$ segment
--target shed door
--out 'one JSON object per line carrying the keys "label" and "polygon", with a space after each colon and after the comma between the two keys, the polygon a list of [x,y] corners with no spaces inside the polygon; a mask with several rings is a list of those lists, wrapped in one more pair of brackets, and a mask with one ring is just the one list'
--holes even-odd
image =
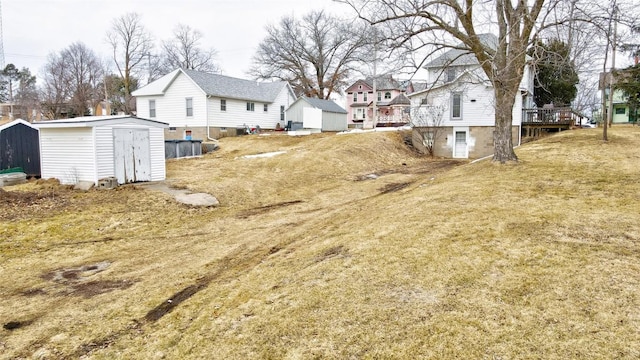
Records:
{"label": "shed door", "polygon": [[114,129],[114,153],[115,175],[119,184],[151,180],[150,146],[148,129]]}
{"label": "shed door", "polygon": [[456,131],[455,133],[454,156],[452,157],[457,158],[467,158],[467,145],[466,132],[464,131]]}

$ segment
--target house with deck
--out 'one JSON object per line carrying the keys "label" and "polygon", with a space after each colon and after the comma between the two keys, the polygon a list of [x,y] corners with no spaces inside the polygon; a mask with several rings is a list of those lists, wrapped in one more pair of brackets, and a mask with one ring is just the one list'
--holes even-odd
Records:
{"label": "house with deck", "polygon": [[177,69],[170,73],[131,93],[136,98],[137,116],[140,117],[168,123],[169,127],[165,133],[166,140],[185,139],[215,139],[226,136],[235,135],[239,131],[244,133],[245,127],[267,129],[285,128],[286,122],[286,109],[297,99],[288,82],[259,82],[193,70]]}
{"label": "house with deck", "polygon": [[[493,134],[495,122],[494,90],[491,82],[484,73],[475,55],[464,50],[459,47],[450,49],[423,66],[428,71],[426,88],[408,94],[411,104],[411,123],[413,130],[412,141],[414,146],[420,150],[438,157],[459,158],[479,158],[493,154]],[[531,65],[526,65],[519,93],[516,95],[512,113],[512,134],[515,144],[519,144],[523,114],[523,108],[533,107],[533,71]],[[493,34],[483,34],[482,41],[486,46],[496,48],[498,39]]]}
{"label": "house with deck", "polygon": [[400,126],[409,124],[409,117],[410,101],[406,94],[411,82],[403,81],[399,81],[390,76],[386,75],[384,76],[374,77],[358,80],[346,89],[346,103],[348,123],[348,128],[363,128],[368,129],[380,126]]}

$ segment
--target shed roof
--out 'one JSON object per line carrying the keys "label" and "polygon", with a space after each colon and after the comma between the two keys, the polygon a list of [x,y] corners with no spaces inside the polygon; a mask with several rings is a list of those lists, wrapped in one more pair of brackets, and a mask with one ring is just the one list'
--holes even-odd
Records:
{"label": "shed roof", "polygon": [[132,96],[144,96],[163,95],[174,80],[181,73],[190,78],[206,95],[215,97],[255,101],[269,103],[274,102],[282,89],[288,87],[288,83],[283,81],[271,82],[260,82],[235,78],[223,75],[215,74],[195,70],[177,69],[172,72],[149,84],[133,92]]}
{"label": "shed roof", "polygon": [[113,115],[111,116],[90,116],[44,121],[33,123],[34,126],[38,128],[49,128],[92,127],[104,125],[115,125],[126,122],[134,122],[139,124],[165,128],[170,125],[167,123],[154,120],[141,118],[129,115]]}
{"label": "shed roof", "polygon": [[27,126],[31,128],[37,129],[34,125],[22,119],[17,119],[2,125],[0,125],[0,131],[2,131],[10,127],[20,124]]}
{"label": "shed roof", "polygon": [[329,100],[314,98],[304,97],[304,96],[299,99],[306,101],[310,104],[316,108],[320,109],[327,112],[347,114],[347,111],[333,101]]}

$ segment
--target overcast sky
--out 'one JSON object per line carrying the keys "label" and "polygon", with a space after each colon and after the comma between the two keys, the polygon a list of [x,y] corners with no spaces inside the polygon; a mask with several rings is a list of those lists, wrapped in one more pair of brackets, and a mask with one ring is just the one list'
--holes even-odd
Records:
{"label": "overcast sky", "polygon": [[340,16],[353,16],[352,10],[348,6],[327,0],[43,0],[0,0],[2,12],[3,46],[6,64],[12,63],[20,68],[27,67],[38,76],[48,54],[59,51],[78,41],[85,44],[103,58],[110,59],[110,48],[104,39],[113,19],[129,12],[136,12],[141,15],[144,26],[154,37],[157,45],[163,40],[171,38],[175,25],[182,23],[202,32],[201,46],[205,48],[214,47],[218,52],[217,61],[225,75],[243,78],[249,78],[246,74],[257,47],[265,36],[264,28],[268,24],[276,24],[283,16],[290,15],[301,17],[312,10],[321,9]]}

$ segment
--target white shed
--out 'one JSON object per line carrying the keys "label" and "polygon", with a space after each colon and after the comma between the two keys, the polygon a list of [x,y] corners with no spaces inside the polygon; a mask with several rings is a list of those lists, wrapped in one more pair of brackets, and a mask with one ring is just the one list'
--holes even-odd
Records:
{"label": "white shed", "polygon": [[303,128],[308,129],[319,129],[322,131],[343,131],[347,129],[347,111],[331,100],[303,97],[297,99],[286,111],[286,115],[287,119],[293,122],[299,122],[303,123]]}
{"label": "white shed", "polygon": [[92,116],[39,122],[34,124],[40,131],[41,178],[58,178],[62,184],[74,184],[80,181],[91,181],[97,186],[100,179],[111,177],[116,177],[119,184],[134,182],[164,180],[166,176],[164,145],[164,129],[168,127],[167,123],[130,116],[122,115],[118,116]]}

